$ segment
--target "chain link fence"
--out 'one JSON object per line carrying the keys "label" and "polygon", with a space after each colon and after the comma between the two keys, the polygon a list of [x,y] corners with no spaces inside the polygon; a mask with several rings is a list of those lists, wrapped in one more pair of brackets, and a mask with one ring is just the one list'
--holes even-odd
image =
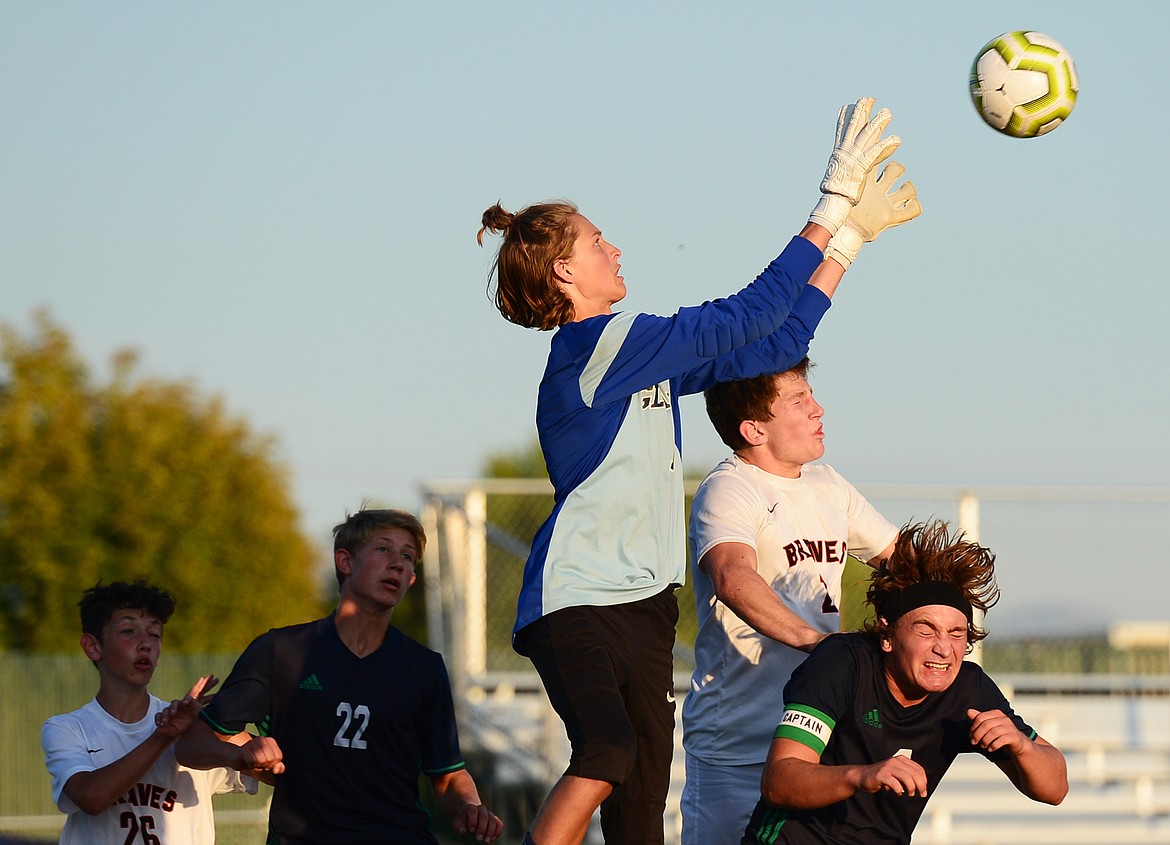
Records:
{"label": "chain link fence", "polygon": [[[423,518],[431,542],[424,570],[429,646],[444,655],[452,678],[467,759],[485,799],[509,826],[505,844],[527,827],[549,784],[557,778],[569,753],[561,725],[551,710],[529,662],[512,651],[510,639],[520,582],[530,540],[554,505],[548,481],[495,479],[426,485]],[[1050,539],[1059,535],[1069,545],[1104,532],[1103,544],[1122,537],[1126,548],[1153,555],[1161,546],[1142,537],[1170,523],[1170,491],[986,488],[972,492],[964,489],[881,486],[860,491],[894,522],[905,521],[903,514],[935,515],[961,527],[999,551],[1005,525],[1025,522],[1045,549],[1044,565],[1054,578],[1069,577],[1061,559],[1068,552]],[[0,834],[19,835],[38,841],[55,841],[63,818],[53,805],[39,744],[39,727],[48,716],[77,708],[94,696],[97,674],[84,656],[0,654]],[[986,642],[984,661],[992,673],[1041,695],[1165,696],[1170,684],[1170,644],[1154,638],[1111,642],[1102,635],[1054,639],[994,637]],[[220,796],[215,799],[219,843],[264,841],[267,788],[258,796]],[[211,671],[225,678],[237,655],[181,655],[167,652],[151,687],[161,697],[182,696],[193,678]],[[676,650],[676,679],[681,702],[693,663],[691,648],[697,628],[690,585],[679,592],[680,617]],[[858,564],[846,570],[845,626],[856,624],[862,612],[859,601],[867,569]],[[680,752],[666,822],[668,830],[677,829],[677,794],[682,785]],[[1103,553],[1111,576],[1125,575],[1125,563]],[[1156,585],[1136,582],[1132,589],[1167,594]],[[440,813],[434,815],[440,841],[448,840]],[[698,483],[697,479],[687,482],[687,507]],[[1101,582],[1085,584],[1089,597]]]}
{"label": "chain link fence", "polygon": [[[483,479],[461,482],[432,482],[424,486],[424,518],[433,548],[427,563],[428,632],[431,646],[445,654],[457,688],[498,674],[531,673],[531,664],[511,649],[511,633],[523,570],[531,539],[553,507],[552,487],[547,480],[513,479]],[[860,491],[895,523],[936,517],[950,521],[972,539],[985,541],[1005,559],[1005,548],[1014,566],[1001,573],[1000,582],[1017,576],[1021,560],[1031,567],[1044,566],[1053,582],[1083,577],[1067,567],[1073,552],[1092,542],[1100,544],[1105,576],[1094,585],[1100,591],[1125,576],[1125,558],[1115,559],[1113,535],[1125,538],[1126,555],[1155,554],[1156,544],[1143,541],[1142,531],[1156,537],[1158,526],[1170,524],[1170,489],[998,487],[973,488],[912,485],[870,485]],[[1055,645],[1040,637],[1010,638],[998,635],[986,643],[989,670],[1007,672],[1157,673],[1170,669],[1170,647],[1113,648],[1101,637],[1066,637]],[[693,668],[692,648],[697,628],[692,587],[689,581],[678,593],[680,616],[676,640],[676,672],[685,678]],[[843,624],[847,629],[858,626],[866,614],[863,601],[868,568],[851,559],[844,576]],[[690,478],[686,484],[686,511],[700,480]],[[1134,580],[1132,590],[1159,590],[1157,585]]]}
{"label": "chain link fence", "polygon": [[[510,830],[523,831],[568,757],[568,743],[529,662],[511,649],[511,633],[523,570],[531,539],[554,505],[548,480],[484,479],[466,482],[432,483],[425,486],[424,524],[431,539],[426,576],[429,645],[447,658],[465,743],[484,752],[485,767],[475,775],[504,809],[516,811],[507,820]],[[1074,577],[1063,567],[1066,551],[1050,538],[1084,544],[1076,528],[1085,525],[1112,526],[1132,542],[1141,534],[1130,525],[1150,527],[1170,523],[1170,490],[1133,491],[1039,488],[957,488],[890,485],[860,489],[894,523],[934,517],[946,519],[972,539],[982,539],[981,522],[987,522],[987,543],[997,550],[1006,541],[1004,527],[1024,521],[1041,549],[1011,550],[1012,558],[1042,557],[1055,579]],[[1165,697],[1170,666],[1170,642],[1137,648],[1115,648],[1102,636],[1060,641],[999,639],[986,642],[987,650],[974,653],[994,673],[1021,673],[1006,680],[1044,696],[1069,694],[1127,698]],[[693,665],[693,644],[697,628],[692,587],[688,584],[678,594],[680,613],[675,652],[677,699],[684,699]],[[843,627],[856,628],[865,618],[863,599],[869,568],[850,559],[843,577]],[[677,746],[664,823],[668,842],[678,840],[684,755]],[[687,512],[699,478],[686,482]],[[1155,675],[1149,686],[1134,677],[1144,672]],[[600,842],[596,824],[587,842]],[[1084,673],[1127,673],[1094,678]],[[676,718],[676,744],[681,742],[681,726]],[[1049,676],[1057,686],[1048,691]],[[1088,506],[1091,515],[1077,515]]]}
{"label": "chain link fence", "polygon": [[[40,727],[48,717],[77,709],[91,700],[97,691],[98,675],[91,662],[79,652],[75,655],[54,655],[7,653],[0,655],[0,834],[38,842],[56,842],[65,818],[52,801],[49,778],[40,744]],[[262,787],[259,795],[222,795],[214,797],[218,844],[223,845],[264,842],[267,830],[267,787]],[[181,698],[196,678],[209,672],[225,678],[234,663],[236,655],[199,655],[166,653],[161,661],[150,686],[152,691],[161,698]]]}

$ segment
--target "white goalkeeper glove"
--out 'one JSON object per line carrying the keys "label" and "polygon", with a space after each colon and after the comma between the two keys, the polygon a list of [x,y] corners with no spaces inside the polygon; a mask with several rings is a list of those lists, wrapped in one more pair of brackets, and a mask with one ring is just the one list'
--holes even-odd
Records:
{"label": "white goalkeeper glove", "polygon": [[863,243],[874,241],[881,232],[918,217],[922,211],[913,182],[907,181],[894,190],[894,183],[905,173],[905,167],[895,161],[889,161],[884,168],[875,167],[869,172],[859,202],[851,210],[844,224],[831,238],[825,251],[825,257],[834,259],[847,269],[856,257]]}
{"label": "white goalkeeper glove", "polygon": [[884,107],[870,120],[874,98],[862,98],[852,105],[843,106],[839,112],[835,145],[821,185],[822,197],[810,215],[810,221],[826,228],[833,235],[843,225],[852,207],[859,201],[867,173],[891,155],[901,142],[897,135],[879,138],[893,116]]}

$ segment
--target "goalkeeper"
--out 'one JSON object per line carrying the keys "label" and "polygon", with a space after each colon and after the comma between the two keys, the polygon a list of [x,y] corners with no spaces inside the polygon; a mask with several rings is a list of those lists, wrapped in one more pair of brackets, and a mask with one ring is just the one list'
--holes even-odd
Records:
{"label": "goalkeeper", "polygon": [[[664,317],[612,310],[627,294],[617,250],[570,202],[541,203],[510,214],[497,204],[485,211],[478,239],[487,231],[504,236],[493,267],[496,305],[507,320],[529,328],[556,329],[537,401],[537,429],[555,495],[554,509],[534,538],[522,582],[512,640],[517,651],[532,659],[557,713],[565,723],[572,751],[569,765],[540,808],[527,841],[539,845],[580,844],[599,805],[606,843],[663,843],[663,818],[673,747],[674,702],[672,649],[678,610],[673,591],[685,580],[682,471],[678,397],[724,381],[783,371],[804,357],[813,333],[857,248],[881,229],[918,214],[913,196],[862,197],[868,175],[899,145],[897,137],[880,137],[891,117],[884,108],[871,120],[871,98],[842,110],[821,197],[804,229],[754,282],[735,295]],[[860,202],[875,209],[854,221]]]}

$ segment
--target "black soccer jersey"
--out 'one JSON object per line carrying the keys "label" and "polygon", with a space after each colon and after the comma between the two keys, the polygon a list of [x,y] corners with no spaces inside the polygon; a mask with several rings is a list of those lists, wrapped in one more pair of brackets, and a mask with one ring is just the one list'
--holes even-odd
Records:
{"label": "black soccer jersey", "polygon": [[270,814],[270,843],[380,843],[434,843],[427,813],[418,805],[418,773],[440,774],[463,768],[449,683],[442,657],[391,627],[381,648],[360,659],[341,642],[331,617],[313,622],[270,631],[255,640],[238,660],[221,690],[202,714],[219,733],[237,733],[250,722],[278,741],[287,770],[277,777]]}
{"label": "black soccer jersey", "polygon": [[1025,735],[1035,738],[1035,731],[1016,716],[997,685],[974,663],[964,662],[952,686],[909,708],[898,703],[888,688],[883,671],[881,653],[875,641],[865,634],[853,633],[828,636],[796,671],[785,687],[785,713],[775,735],[800,742],[821,753],[822,765],[868,765],[901,753],[924,767],[928,781],[927,798],[858,792],[847,800],[818,809],[800,810],[772,806],[760,799],[744,836],[743,843],[842,843],[909,843],[913,829],[947,769],[959,753],[977,752],[993,760],[1006,759],[1007,751],[988,754],[970,742],[967,709],[1003,711]]}

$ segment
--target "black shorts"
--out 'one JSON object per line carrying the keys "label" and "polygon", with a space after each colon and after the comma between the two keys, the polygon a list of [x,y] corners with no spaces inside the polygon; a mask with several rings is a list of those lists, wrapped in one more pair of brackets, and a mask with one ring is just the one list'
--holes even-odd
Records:
{"label": "black shorts", "polygon": [[678,609],[673,586],[650,598],[621,605],[571,607],[549,614],[521,631],[522,644],[540,675],[552,705],[564,723],[573,752],[565,774],[609,782],[616,790],[602,806],[602,822],[607,842],[652,843],[662,841],[662,820],[669,783],[674,743],[674,719],[673,648]]}

